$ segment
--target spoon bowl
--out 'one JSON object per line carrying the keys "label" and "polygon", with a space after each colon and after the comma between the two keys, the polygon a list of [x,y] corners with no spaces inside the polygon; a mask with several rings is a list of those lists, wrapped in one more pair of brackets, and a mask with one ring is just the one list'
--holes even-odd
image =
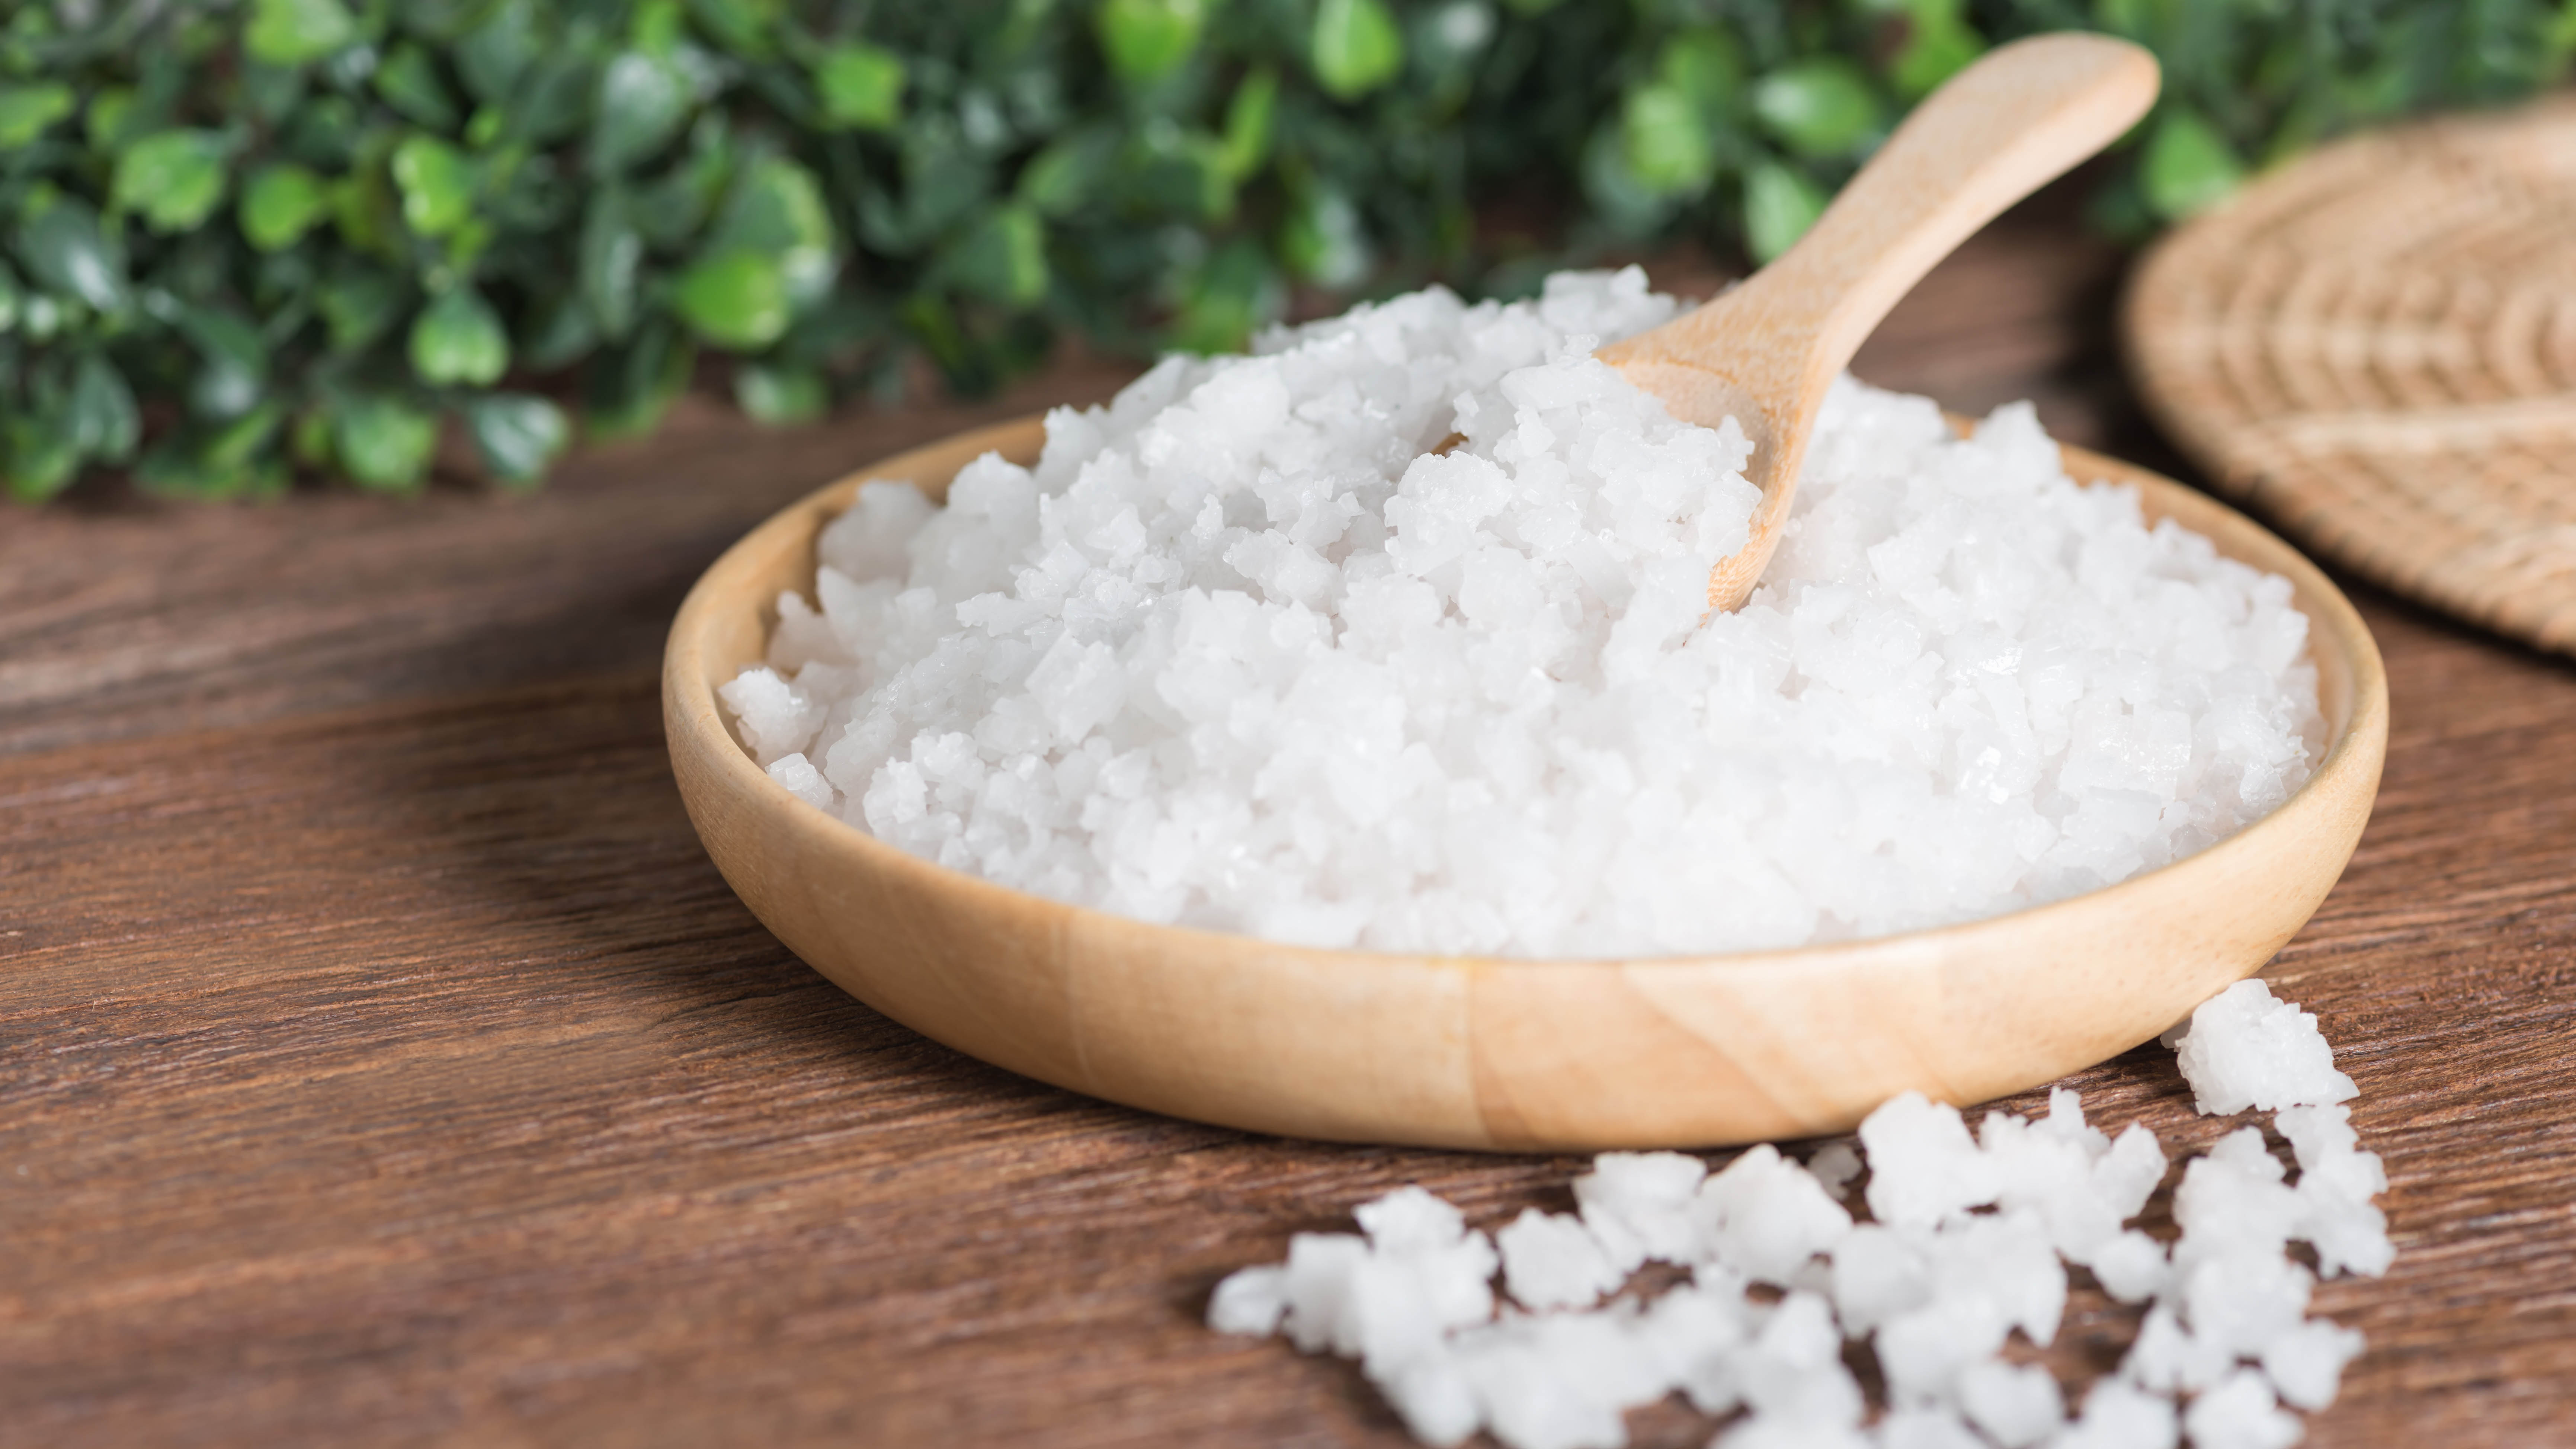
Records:
{"label": "spoon bowl", "polygon": [[1028,464],[1044,440],[1036,417],[968,433],[885,461],[786,508],[730,548],[695,585],[671,628],[662,678],[666,730],[679,789],[710,855],[748,907],[796,954],[862,1001],[928,1036],[1008,1070],[1119,1103],[1232,1127],[1315,1138],[1495,1150],[1697,1147],[1838,1132],[1905,1089],[1964,1105],[2045,1083],[2150,1039],[2221,988],[2258,970],[2314,912],[2351,856],[2373,801],[2386,745],[2388,701],[2379,653],[2362,620],[2328,578],[2286,544],[2222,504],[2144,470],[2072,448],[2062,451],[2071,476],[2136,485],[2150,520],[2168,517],[2213,539],[2221,553],[2288,578],[2309,624],[2328,745],[2313,775],[2279,810],[2204,851],[2095,893],[1959,926],[1780,951],[1621,960],[1486,959],[1317,949],[1132,920],[1011,890],[912,856],[797,799],[757,767],[726,726],[714,690],[762,657],[781,591],[813,589],[816,535],[870,477],[909,480],[937,500],[958,468],[989,450]]}

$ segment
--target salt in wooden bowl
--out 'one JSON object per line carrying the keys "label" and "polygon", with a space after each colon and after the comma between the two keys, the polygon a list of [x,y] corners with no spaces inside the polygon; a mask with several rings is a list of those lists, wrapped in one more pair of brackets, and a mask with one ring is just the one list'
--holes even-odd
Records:
{"label": "salt in wooden bowl", "polygon": [[2348,600],[2305,558],[2239,513],[2156,474],[2078,449],[2063,450],[2072,477],[2136,484],[2150,520],[2169,517],[2213,539],[2222,553],[2290,580],[2310,625],[2328,744],[2317,770],[2280,809],[2209,849],[2106,889],[1977,922],[1856,942],[1708,956],[1593,960],[1442,957],[1310,948],[1134,920],[1018,892],[910,855],[799,800],[766,776],[734,738],[714,691],[762,657],[781,591],[812,592],[816,535],[868,478],[908,479],[937,500],[960,467],[986,451],[1033,463],[1044,438],[1035,416],[961,435],[890,459],[810,495],[753,530],[711,566],[682,604],[666,646],[662,697],[674,775],[711,858],[746,904],[793,952],[860,1000],[929,1037],[1003,1068],[1099,1098],[1210,1123],[1313,1138],[1501,1151],[1710,1146],[1845,1131],[1886,1098],[1910,1089],[1966,1105],[2048,1082],[2151,1039],[2219,989],[2258,970],[2314,912],[2350,858],[2374,800],[2388,736],[2385,676],[2376,645]]}

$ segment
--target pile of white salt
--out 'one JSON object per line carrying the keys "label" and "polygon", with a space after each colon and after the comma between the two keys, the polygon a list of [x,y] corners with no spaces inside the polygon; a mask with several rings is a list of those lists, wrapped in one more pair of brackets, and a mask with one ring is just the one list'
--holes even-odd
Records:
{"label": "pile of white salt", "polygon": [[[2256,1125],[2243,1126],[2188,1163],[2171,1202],[2180,1237],[2169,1244],[2131,1226],[2167,1174],[2165,1151],[2142,1123],[2113,1139],[2086,1123],[2075,1092],[2054,1091],[2044,1118],[1989,1113],[1973,1137],[1958,1111],[1909,1093],[1882,1106],[1858,1130],[1864,1155],[1834,1146],[1803,1167],[1767,1145],[1746,1150],[1713,1176],[1696,1156],[1606,1153],[1573,1186],[1576,1215],[1526,1211],[1496,1234],[1468,1230],[1459,1210],[1415,1186],[1358,1207],[1359,1234],[1297,1234],[1284,1264],[1241,1270],[1216,1287],[1208,1321],[1225,1333],[1284,1333],[1302,1350],[1353,1357],[1423,1443],[1451,1446],[1484,1429],[1509,1449],[1620,1449],[1626,1411],[1678,1393],[1704,1414],[1732,1417],[1715,1449],[2176,1449],[2285,1449],[2304,1434],[2296,1413],[2330,1404],[2362,1335],[2306,1313],[2317,1273],[2382,1273],[2393,1255],[2374,1196],[2387,1185],[2378,1157],[2359,1148],[2344,1104],[2356,1094],[2309,1015],[2245,981],[2198,1008],[2180,1041],[2179,1062],[2205,1113],[2267,1109],[2298,1164],[2294,1183]],[[2050,1371],[2006,1355],[2008,1337],[2042,1348],[2057,1336],[2073,1265],[2086,1269],[2115,1300],[2146,1306],[2133,1346],[2071,1409]],[[1651,1297],[1619,1291],[1649,1261],[1687,1269],[1687,1280]],[[1847,1342],[1873,1358],[1886,1389],[1873,1407],[1845,1361]],[[1848,1185],[1866,1167],[1865,1222],[1847,1208]],[[2294,1240],[2311,1245],[2314,1273],[2287,1252]]]}
{"label": "pile of white salt", "polygon": [[1552,277],[1537,301],[1469,306],[1437,288],[1264,337],[1252,356],[1166,360],[1103,408],[1056,411],[1033,470],[988,455],[960,473],[941,509],[898,480],[872,483],[822,536],[815,600],[783,595],[767,660],[721,690],[748,750],[789,791],[911,853],[1011,886],[1136,917],[1320,945],[1414,952],[1605,956],[1722,951],[1861,937],[1972,919],[2101,887],[2211,844],[2278,806],[2308,773],[2322,730],[2290,585],[2218,556],[2204,537],[2143,521],[2132,490],[2071,481],[2027,406],[2002,409],[1961,440],[1930,402],[1842,382],[1819,420],[1786,541],[1745,609],[1703,619],[1707,570],[1742,545],[1753,502],[1741,432],[1684,426],[1588,353],[1674,313],[1633,270]]}

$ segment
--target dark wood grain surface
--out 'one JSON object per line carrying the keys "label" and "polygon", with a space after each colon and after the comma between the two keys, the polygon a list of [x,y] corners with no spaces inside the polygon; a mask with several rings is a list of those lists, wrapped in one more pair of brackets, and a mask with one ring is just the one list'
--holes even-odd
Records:
{"label": "dark wood grain surface", "polygon": [[[768,511],[871,457],[1050,401],[1104,397],[1119,371],[1074,364],[995,404],[858,414],[809,431],[773,434],[694,406],[654,443],[589,454],[526,500],[442,491],[412,503],[320,494],[261,509],[162,508],[105,495],[50,513],[0,512],[0,1444],[1388,1444],[1403,1436],[1351,1367],[1198,1326],[1213,1281],[1393,1184],[1424,1181],[1491,1226],[1530,1202],[1563,1208],[1576,1161],[1314,1146],[1149,1117],[1015,1079],[913,1036],[813,976],[748,917],[699,850],[667,776],[654,681],[660,633],[695,572]],[[2379,810],[2344,882],[2268,974],[2317,1013],[2363,1091],[2355,1119],[2390,1168],[2394,1271],[2321,1289],[2318,1307],[2368,1331],[2370,1348],[2310,1435],[2321,1446],[2576,1444],[2576,670],[2361,591],[2390,664],[2395,726]],[[2060,210],[2011,217],[1936,274],[1862,355],[1862,374],[1970,409],[2031,395],[2060,436],[2174,468],[2119,381],[2107,323],[2122,258],[2069,228]],[[2149,1121],[2175,1146],[2212,1140],[2163,1052],[2148,1047],[2073,1079],[2105,1122]],[[2081,1291],[2052,1359],[2077,1378],[2114,1362],[2135,1316]],[[1711,1426],[1669,1405],[1633,1419],[1640,1442],[1696,1446]]]}

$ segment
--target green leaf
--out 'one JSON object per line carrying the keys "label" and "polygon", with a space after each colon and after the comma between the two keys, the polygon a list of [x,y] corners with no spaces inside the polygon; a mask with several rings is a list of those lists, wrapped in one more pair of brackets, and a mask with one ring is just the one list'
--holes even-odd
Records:
{"label": "green leaf", "polygon": [[1680,31],[1665,41],[1657,57],[1656,78],[1689,98],[1710,121],[1717,121],[1731,114],[1741,102],[1746,88],[1745,62],[1739,45],[1728,32],[1706,27]]}
{"label": "green leaf", "polygon": [[226,179],[227,142],[219,132],[181,129],[157,132],[137,140],[119,156],[111,187],[112,204],[119,209],[139,214],[154,231],[166,234],[191,230],[202,224],[222,200]]}
{"label": "green leaf", "polygon": [[1909,101],[1918,100],[1984,53],[1987,43],[1960,15],[1956,5],[1917,5],[1910,19],[1907,40],[1889,67],[1889,77],[1899,96]]}
{"label": "green leaf", "polygon": [[823,374],[811,368],[771,364],[747,363],[734,370],[734,390],[739,407],[758,422],[775,425],[810,421],[823,416],[830,404],[829,388]]}
{"label": "green leaf", "polygon": [[391,156],[391,173],[400,195],[403,220],[413,233],[425,238],[439,238],[455,231],[471,217],[475,177],[473,163],[461,150],[439,138],[416,134],[401,141]]}
{"label": "green leaf", "polygon": [[1319,84],[1330,97],[1343,102],[1353,101],[1394,79],[1403,67],[1404,47],[1401,32],[1383,0],[1320,0],[1310,36],[1310,58]]}
{"label": "green leaf", "polygon": [[76,97],[71,88],[60,84],[43,83],[0,86],[0,151],[11,150],[28,144],[57,122],[71,114],[76,107]]}
{"label": "green leaf", "polygon": [[479,101],[494,105],[511,99],[513,88],[540,54],[543,45],[535,24],[535,0],[502,0],[491,7],[480,22],[457,41],[449,55],[467,89]]}
{"label": "green leaf", "polygon": [[584,357],[600,344],[600,334],[586,300],[575,294],[558,290],[554,295],[538,298],[533,308],[533,319],[524,330],[515,354],[527,369],[540,373],[556,371]]}
{"label": "green leaf", "polygon": [[773,50],[769,33],[777,18],[777,0],[690,0],[689,9],[699,28],[725,50],[745,60],[767,59]]}
{"label": "green leaf", "polygon": [[10,496],[24,503],[42,502],[67,488],[77,478],[81,457],[67,417],[60,414],[17,411],[0,419],[0,479],[4,479]]}
{"label": "green leaf", "polygon": [[628,32],[631,45],[637,50],[656,56],[668,56],[677,45],[683,21],[679,0],[636,0]]}
{"label": "green leaf", "polygon": [[1254,327],[1274,316],[1280,303],[1280,287],[1257,243],[1249,238],[1239,238],[1218,250],[1194,280],[1173,329],[1171,344],[1179,349],[1207,354],[1241,351]]}
{"label": "green leaf", "polygon": [[436,416],[395,396],[372,394],[344,400],[333,408],[332,439],[335,453],[353,483],[369,491],[409,493],[418,490],[435,447]]}
{"label": "green leaf", "polygon": [[1097,12],[1096,27],[1100,44],[1113,70],[1130,83],[1143,84],[1158,80],[1184,62],[1198,45],[1210,8],[1209,0],[1107,0]]}
{"label": "green leaf", "polygon": [[371,76],[375,90],[394,111],[417,124],[442,132],[453,132],[462,122],[462,112],[428,52],[416,44],[398,45]]}
{"label": "green leaf", "polygon": [[1222,139],[1222,160],[1229,178],[1239,182],[1254,176],[1270,153],[1280,83],[1275,72],[1263,67],[1250,72],[1233,92],[1228,108]]}
{"label": "green leaf", "polygon": [[21,317],[25,298],[17,276],[4,264],[0,264],[0,336],[5,336],[16,329]]}
{"label": "green leaf", "polygon": [[2145,200],[2152,213],[2170,222],[2210,208],[2231,195],[2242,182],[2246,167],[2222,134],[2195,110],[2172,104],[2154,130],[2141,164],[2140,179]]}
{"label": "green leaf", "polygon": [[541,481],[553,462],[566,450],[570,441],[570,423],[560,407],[545,398],[522,394],[497,394],[476,398],[464,408],[465,419],[487,470],[498,480],[510,485],[530,485]]}
{"label": "green leaf", "polygon": [[1628,94],[1620,116],[1621,150],[1629,172],[1647,193],[1659,197],[1696,195],[1708,186],[1715,174],[1716,156],[1703,110],[1689,94],[1670,84],[1656,83],[1634,89]]}
{"label": "green leaf", "polygon": [[656,153],[671,141],[687,118],[691,97],[686,79],[667,58],[630,51],[609,62],[599,81],[596,123],[591,139],[590,166],[594,175],[609,176]]}
{"label": "green leaf", "polygon": [[76,366],[67,406],[74,447],[84,455],[118,462],[131,456],[139,435],[139,412],[135,396],[121,373],[103,356],[94,352],[84,356]]}
{"label": "green leaf", "polygon": [[810,171],[783,156],[764,156],[742,169],[704,248],[709,253],[738,249],[760,252],[776,260],[791,307],[801,310],[818,302],[828,293],[837,268],[834,233],[821,185]]}
{"label": "green leaf", "polygon": [[1786,251],[1809,229],[1824,210],[1829,198],[1802,174],[1776,161],[1763,161],[1750,169],[1745,180],[1744,212],[1747,243],[1756,260],[1766,263]]}
{"label": "green leaf", "polygon": [[243,38],[251,58],[275,66],[301,66],[331,55],[357,38],[356,22],[339,0],[253,0],[251,20]]}
{"label": "green leaf", "polygon": [[577,265],[580,292],[601,335],[618,340],[630,333],[637,317],[637,278],[644,254],[644,241],[628,219],[628,199],[615,188],[601,188],[593,193],[578,246]]}
{"label": "green leaf", "polygon": [[138,96],[130,87],[110,87],[101,90],[90,100],[85,127],[88,139],[95,150],[114,151],[128,139],[138,117]]}
{"label": "green leaf", "polygon": [[828,47],[817,57],[811,70],[827,125],[841,129],[887,130],[900,121],[907,74],[903,57],[882,47],[857,40]]}
{"label": "green leaf", "polygon": [[495,382],[508,367],[509,349],[507,337],[497,312],[471,287],[459,286],[434,299],[416,318],[409,336],[408,353],[415,375],[432,387],[459,384],[481,388]]}
{"label": "green leaf", "polygon": [[282,419],[282,410],[273,403],[219,427],[191,427],[155,446],[136,469],[136,480],[148,493],[204,500],[234,499],[283,493],[289,481],[285,463],[270,448]]}
{"label": "green leaf", "polygon": [[1763,77],[1754,87],[1754,112],[1768,129],[1798,155],[1835,158],[1850,154],[1875,135],[1881,122],[1880,103],[1867,78],[1852,62],[1836,57],[1821,57],[1795,63]]}
{"label": "green leaf", "polygon": [[246,239],[258,250],[271,253],[292,245],[331,212],[330,193],[319,176],[294,163],[272,163],[253,173],[243,191],[238,211],[238,222]]}
{"label": "green leaf", "polygon": [[191,411],[199,417],[218,420],[242,416],[259,403],[266,390],[270,359],[267,346],[256,328],[239,316],[209,307],[189,306],[177,315],[177,325],[200,354],[200,365],[190,380],[189,397]]}
{"label": "green leaf", "polygon": [[950,270],[958,284],[969,292],[1008,307],[1028,307],[1044,296],[1049,278],[1044,225],[1033,208],[1020,204],[1007,204],[994,208],[969,231],[951,255]]}
{"label": "green leaf", "polygon": [[367,264],[345,259],[316,293],[316,302],[327,326],[333,351],[344,355],[363,351],[385,334],[400,314],[405,300],[405,287],[399,278]]}
{"label": "green leaf", "polygon": [[676,313],[701,339],[728,350],[749,352],[765,347],[783,334],[791,317],[787,281],[776,257],[737,247],[701,259],[681,274],[672,293]]}
{"label": "green leaf", "polygon": [[1669,222],[1680,205],[1670,195],[1650,190],[1629,166],[1623,126],[1613,121],[1595,127],[1579,158],[1579,177],[1593,216],[1611,236],[1628,241],[1644,241]]}
{"label": "green leaf", "polygon": [[657,318],[646,322],[631,341],[619,349],[594,356],[585,376],[586,432],[595,439],[608,440],[645,434],[658,424],[669,403],[686,386],[695,363],[695,349],[666,322]]}
{"label": "green leaf", "polygon": [[1045,216],[1064,218],[1099,201],[1119,151],[1119,137],[1113,128],[1100,126],[1083,128],[1057,138],[1040,151],[1021,169],[1016,193]]}
{"label": "green leaf", "polygon": [[1374,258],[1359,212],[1347,194],[1337,188],[1316,186],[1305,188],[1306,194],[1284,220],[1278,246],[1282,261],[1294,275],[1327,289],[1351,289],[1367,278]]}
{"label": "green leaf", "polygon": [[64,197],[26,219],[19,228],[16,251],[40,286],[74,298],[103,313],[122,312],[128,298],[126,266],[121,249],[102,231],[97,214],[85,202]]}

